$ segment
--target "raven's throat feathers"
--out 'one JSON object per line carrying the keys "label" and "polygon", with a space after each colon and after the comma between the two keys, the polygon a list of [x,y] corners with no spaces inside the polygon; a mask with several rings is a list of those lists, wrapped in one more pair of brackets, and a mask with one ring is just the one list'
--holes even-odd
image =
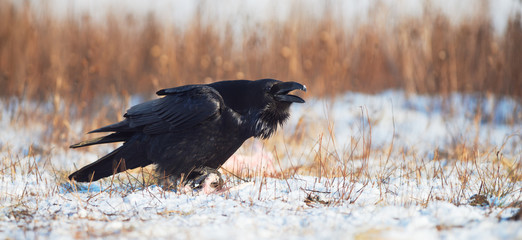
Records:
{"label": "raven's throat feathers", "polygon": [[290,116],[289,109],[290,104],[284,104],[278,103],[280,104],[270,104],[265,107],[257,116],[253,118],[254,119],[254,124],[252,124],[254,135],[254,137],[266,139],[273,135],[276,131],[279,125],[283,125],[284,123]]}

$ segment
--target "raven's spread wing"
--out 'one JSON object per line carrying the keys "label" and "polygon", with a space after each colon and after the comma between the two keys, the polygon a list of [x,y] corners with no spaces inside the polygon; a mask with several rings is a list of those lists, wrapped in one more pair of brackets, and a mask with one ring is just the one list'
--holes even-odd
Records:
{"label": "raven's spread wing", "polygon": [[124,116],[126,119],[118,123],[110,125],[90,132],[132,132],[141,131],[148,134],[158,134],[183,130],[199,124],[207,119],[217,117],[221,111],[220,109],[224,106],[224,102],[221,96],[214,88],[202,85],[191,85],[176,88],[164,89],[157,92],[158,95],[166,95],[164,97],[136,105],[130,108]]}

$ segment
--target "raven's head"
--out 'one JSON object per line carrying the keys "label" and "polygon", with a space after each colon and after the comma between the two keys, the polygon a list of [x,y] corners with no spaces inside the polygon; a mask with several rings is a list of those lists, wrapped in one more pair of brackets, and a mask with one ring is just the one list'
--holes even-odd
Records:
{"label": "raven's head", "polygon": [[300,83],[294,82],[284,82],[273,79],[262,79],[254,81],[244,80],[224,81],[208,84],[217,90],[223,98],[225,105],[240,115],[243,119],[245,124],[249,125],[250,132],[254,137],[269,138],[276,130],[278,125],[282,124],[289,116],[289,108],[292,103],[305,103],[303,99],[290,93],[295,90],[299,90],[306,91],[306,87]]}
{"label": "raven's head", "polygon": [[292,103],[304,103],[305,101],[298,96],[289,93],[295,90],[306,91],[306,86],[296,82],[284,82],[272,79],[263,79],[256,81],[264,85],[263,105],[258,114],[253,127],[255,137],[268,138],[276,131],[277,127],[285,122],[290,117],[289,108]]}

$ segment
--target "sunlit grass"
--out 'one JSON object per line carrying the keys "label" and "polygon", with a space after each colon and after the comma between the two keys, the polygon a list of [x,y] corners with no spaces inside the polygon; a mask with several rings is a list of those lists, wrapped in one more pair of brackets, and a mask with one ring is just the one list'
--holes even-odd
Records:
{"label": "sunlit grass", "polygon": [[[148,98],[158,89],[192,83],[206,83],[219,80],[244,78],[253,79],[268,77],[301,82],[309,86],[309,93],[318,96],[331,95],[348,90],[373,93],[392,88],[401,88],[411,93],[429,93],[446,95],[454,91],[487,94],[521,96],[520,65],[522,61],[522,30],[519,17],[513,17],[509,22],[506,32],[499,36],[494,32],[486,13],[479,12],[470,20],[455,24],[447,16],[430,9],[421,17],[396,19],[393,24],[378,16],[387,14],[385,7],[376,7],[371,13],[374,18],[348,28],[335,19],[325,18],[316,22],[296,15],[281,23],[269,22],[260,24],[256,30],[245,29],[241,38],[234,37],[229,28],[204,24],[197,14],[184,31],[160,22],[152,14],[146,19],[137,19],[130,14],[127,18],[110,13],[103,25],[87,16],[61,20],[54,18],[50,10],[38,9],[38,15],[28,1],[17,8],[7,0],[3,0],[0,9],[0,80],[0,97],[15,96],[21,98],[58,101],[62,99],[76,104],[75,115],[89,116],[107,102],[107,95],[127,100],[131,94],[140,94]],[[109,118],[117,118],[109,112]]]}

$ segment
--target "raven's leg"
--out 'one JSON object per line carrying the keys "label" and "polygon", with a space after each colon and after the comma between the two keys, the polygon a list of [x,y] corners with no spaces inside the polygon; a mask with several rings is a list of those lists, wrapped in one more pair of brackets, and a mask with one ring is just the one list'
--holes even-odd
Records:
{"label": "raven's leg", "polygon": [[204,193],[210,193],[218,191],[222,189],[224,182],[221,176],[221,173],[215,169],[208,167],[202,167],[192,171],[194,172],[190,175],[195,174],[196,176],[192,178],[188,181],[187,185],[194,189],[203,190]]}
{"label": "raven's leg", "polygon": [[178,178],[175,176],[163,174],[161,174],[158,181],[158,185],[162,187],[165,191],[170,190],[177,191],[177,186]]}

